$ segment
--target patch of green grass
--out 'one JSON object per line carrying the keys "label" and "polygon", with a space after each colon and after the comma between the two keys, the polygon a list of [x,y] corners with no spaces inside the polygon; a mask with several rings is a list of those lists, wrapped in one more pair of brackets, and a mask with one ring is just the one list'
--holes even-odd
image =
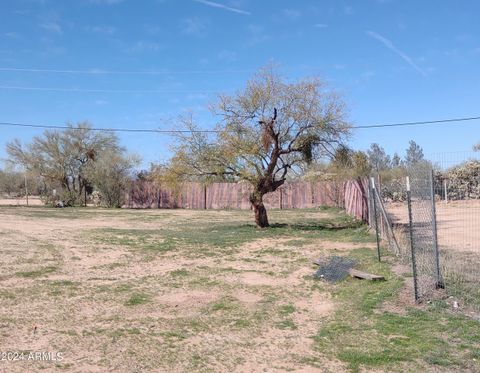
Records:
{"label": "patch of green grass", "polygon": [[222,298],[211,305],[211,310],[214,311],[227,311],[232,309],[235,307],[235,303],[233,298],[228,297],[224,297]]}
{"label": "patch of green grass", "polygon": [[275,323],[275,326],[279,329],[297,330],[297,325],[295,324],[293,320],[289,319],[285,319],[281,321]]}
{"label": "patch of green grass", "polygon": [[239,328],[247,328],[251,326],[252,324],[251,320],[245,319],[237,319],[236,321],[235,319],[234,326],[235,326]]}
{"label": "patch of green grass", "polygon": [[116,329],[110,332],[109,335],[115,338],[121,337],[127,335],[140,335],[141,333],[141,331],[137,328],[118,328],[120,329]]}
{"label": "patch of green grass", "polygon": [[67,287],[74,286],[78,285],[74,282],[69,280],[55,280],[57,281],[52,281],[49,283],[53,286],[58,286]]}
{"label": "patch of green grass", "polygon": [[35,278],[47,275],[56,271],[58,267],[52,266],[48,266],[36,270],[30,271],[24,271],[16,272],[15,275],[20,277],[31,278]]}
{"label": "patch of green grass", "polygon": [[[433,302],[424,310],[413,308],[407,309],[404,315],[383,311],[380,305],[395,298],[402,286],[403,279],[391,274],[388,264],[372,261],[372,250],[358,249],[351,254],[359,263],[357,268],[385,276],[386,282],[373,282],[349,279],[335,286],[334,296],[340,303],[338,310],[329,322],[320,329],[314,339],[316,348],[346,363],[349,369],[354,372],[370,368],[379,368],[389,371],[399,369],[402,363],[407,362],[418,370],[424,370],[428,367],[439,366],[458,371],[464,370],[472,364],[480,371],[480,365],[469,358],[473,351],[477,350],[480,337],[480,324],[476,321],[447,312],[444,302]],[[464,350],[457,348],[461,342]]]}
{"label": "patch of green grass", "polygon": [[65,335],[72,336],[78,336],[78,333],[74,330],[58,330],[57,332]]}
{"label": "patch of green grass", "polygon": [[[123,284],[118,285],[113,288],[113,292],[116,293],[130,292],[132,289],[132,284],[127,283],[123,283]],[[105,286],[105,290],[108,291],[112,290],[111,286]]]}
{"label": "patch of green grass", "polygon": [[150,295],[143,293],[135,293],[130,296],[130,297],[125,303],[126,306],[135,306],[144,304],[150,302]]}
{"label": "patch of green grass", "polygon": [[[147,250],[159,253],[176,249],[190,249],[187,255],[197,257],[209,257],[228,256],[235,253],[235,248],[245,243],[265,238],[292,237],[292,243],[299,245],[307,243],[319,238],[332,240],[362,242],[372,242],[372,238],[362,223],[343,213],[334,212],[331,219],[322,217],[317,219],[312,218],[311,214],[315,214],[316,210],[305,212],[296,212],[282,210],[281,214],[273,211],[274,220],[279,222],[273,224],[267,229],[257,229],[252,222],[245,222],[246,212],[235,212],[231,214],[241,216],[237,223],[231,224],[232,219],[215,221],[214,224],[198,219],[195,224],[182,224],[177,227],[173,224],[157,229],[118,229],[106,228],[93,230],[88,233],[95,241],[110,245],[119,245],[135,249]],[[270,250],[266,249],[262,254],[268,254],[289,257],[292,253],[273,248]],[[308,213],[308,218],[303,217]]]}
{"label": "patch of green grass", "polygon": [[74,292],[77,288],[78,284],[72,281],[66,280],[59,280],[55,281],[46,281],[45,284],[51,288],[51,289],[49,293],[50,295],[59,296],[73,296]]}
{"label": "patch of green grass", "polygon": [[171,330],[169,331],[168,331],[160,333],[165,339],[172,341],[172,340],[179,341],[183,340],[188,338],[188,334],[183,330]]}
{"label": "patch of green grass", "polygon": [[185,269],[178,269],[180,270],[175,270],[170,272],[170,276],[175,277],[187,277],[189,275],[189,271]]}
{"label": "patch of green grass", "polygon": [[290,304],[287,304],[280,307],[279,312],[280,315],[287,315],[291,314],[295,312],[295,308],[294,305]]}

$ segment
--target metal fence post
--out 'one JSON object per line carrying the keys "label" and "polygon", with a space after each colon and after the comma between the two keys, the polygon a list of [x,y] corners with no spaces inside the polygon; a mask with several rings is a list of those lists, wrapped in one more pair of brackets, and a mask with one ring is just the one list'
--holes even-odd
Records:
{"label": "metal fence post", "polygon": [[203,208],[206,209],[207,209],[207,187],[208,186],[204,185],[203,190]]}
{"label": "metal fence post", "polygon": [[370,178],[367,178],[368,183],[367,187],[367,200],[368,218],[368,226],[371,227],[373,226],[372,221],[372,216],[371,197],[371,191]]}
{"label": "metal fence post", "polygon": [[413,221],[412,212],[411,199],[410,180],[408,176],[406,177],[407,201],[408,210],[409,228],[409,233],[411,253],[412,267],[414,287],[414,291],[415,301],[419,301],[418,286],[418,282],[416,262],[415,250],[413,230]]}
{"label": "metal fence post", "polygon": [[430,175],[431,186],[430,191],[431,203],[432,225],[433,233],[432,237],[433,239],[433,244],[435,259],[435,268],[436,284],[436,288],[444,288],[443,279],[442,281],[440,270],[439,256],[438,239],[437,233],[436,214],[435,196],[434,181],[435,180],[434,175],[434,171],[432,168]]}
{"label": "metal fence post", "polygon": [[448,204],[448,196],[447,181],[448,180],[444,179],[444,195],[445,203]]}
{"label": "metal fence post", "polygon": [[374,222],[375,220],[376,237],[377,251],[378,259],[379,263],[381,261],[380,246],[379,230],[378,223],[377,209],[376,202],[376,194],[378,195],[378,193],[376,193],[375,183],[375,181],[373,177],[371,179],[371,186],[373,198]]}

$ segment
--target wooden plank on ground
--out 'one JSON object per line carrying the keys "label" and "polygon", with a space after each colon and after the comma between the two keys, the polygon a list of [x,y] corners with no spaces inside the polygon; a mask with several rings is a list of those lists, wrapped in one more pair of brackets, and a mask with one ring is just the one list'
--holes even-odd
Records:
{"label": "wooden plank on ground", "polygon": [[364,279],[372,281],[383,281],[386,279],[382,276],[381,276],[364,272],[358,270],[352,269],[350,269],[349,272],[350,276],[356,278]]}

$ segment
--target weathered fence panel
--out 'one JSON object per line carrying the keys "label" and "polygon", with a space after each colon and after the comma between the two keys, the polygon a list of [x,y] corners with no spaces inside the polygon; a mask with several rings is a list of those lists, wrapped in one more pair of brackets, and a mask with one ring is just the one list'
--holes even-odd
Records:
{"label": "weathered fence panel", "polygon": [[[147,181],[136,181],[132,185],[127,196],[125,207],[130,208],[174,208],[197,209],[250,209],[249,195],[251,188],[247,183],[214,183],[206,186],[200,183],[193,182],[184,184],[179,192],[175,193],[168,188],[162,187]],[[368,204],[367,200],[368,186],[368,179],[357,179],[344,182],[313,182],[301,181],[286,183],[275,192],[267,194],[264,198],[265,206],[269,209],[298,209],[313,208],[321,206],[343,207],[351,215],[364,221],[368,220]]]}

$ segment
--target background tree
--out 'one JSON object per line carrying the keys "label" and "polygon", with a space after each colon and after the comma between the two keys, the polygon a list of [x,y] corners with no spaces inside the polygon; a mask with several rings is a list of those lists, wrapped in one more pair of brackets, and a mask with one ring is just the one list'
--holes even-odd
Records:
{"label": "background tree", "polygon": [[369,150],[367,150],[368,159],[372,169],[374,172],[379,173],[391,167],[391,163],[390,156],[386,154],[385,150],[377,143],[372,143]]}
{"label": "background tree", "polygon": [[0,170],[0,192],[3,194],[7,194],[10,198],[13,194],[15,196],[19,196],[24,193],[25,183],[25,178],[24,174],[17,171],[10,167]]}
{"label": "background tree", "polygon": [[372,169],[369,160],[368,156],[365,152],[353,150],[344,146],[340,146],[336,151],[331,161],[328,165],[326,169],[329,175],[333,175],[326,179],[334,178],[338,181],[344,181],[369,175]]}
{"label": "background tree", "polygon": [[24,197],[26,193],[25,186],[26,181],[29,196],[30,195],[39,195],[45,190],[45,184],[43,178],[39,176],[26,171],[19,167],[16,167],[12,162],[4,161],[4,165],[2,169],[0,169],[0,194],[3,194],[8,197]]}
{"label": "background tree", "polygon": [[[245,89],[234,95],[221,95],[217,104],[212,106],[213,113],[220,117],[220,121],[216,127],[217,133],[209,136],[204,133],[195,132],[182,138],[173,158],[170,169],[178,176],[212,179],[220,178],[235,181],[241,180],[249,183],[252,187],[249,199],[253,207],[256,225],[263,228],[269,226],[267,214],[263,201],[264,194],[273,192],[283,185],[289,173],[299,170],[300,166],[327,155],[333,155],[336,146],[342,142],[349,133],[349,125],[346,120],[344,103],[317,78],[306,79],[295,82],[288,82],[281,78],[269,67],[258,72],[247,84]],[[190,117],[183,121],[192,131],[197,128]]]}
{"label": "background tree", "polygon": [[47,184],[53,187],[60,186],[63,193],[62,198],[66,205],[72,205],[81,201],[89,182],[85,174],[88,165],[105,151],[120,152],[125,151],[118,145],[118,139],[113,132],[93,131],[88,123],[80,123],[75,126],[71,125],[65,131],[47,130],[42,135],[34,137],[31,143],[23,146],[18,139],[7,144],[7,151],[11,162],[22,165],[29,173],[41,176]]}
{"label": "background tree", "polygon": [[126,191],[133,177],[133,169],[139,162],[138,158],[133,156],[127,156],[117,151],[110,149],[101,153],[95,161],[89,165],[85,173],[86,177],[94,186],[94,188],[100,192],[102,204],[106,207],[113,207],[118,208],[123,205]]}
{"label": "background tree", "polygon": [[410,139],[409,143],[409,147],[407,148],[405,162],[408,167],[414,166],[416,164],[424,160],[424,156],[422,148],[414,141]]}
{"label": "background tree", "polygon": [[392,158],[391,165],[393,168],[400,167],[402,165],[402,161],[399,155],[395,152]]}

